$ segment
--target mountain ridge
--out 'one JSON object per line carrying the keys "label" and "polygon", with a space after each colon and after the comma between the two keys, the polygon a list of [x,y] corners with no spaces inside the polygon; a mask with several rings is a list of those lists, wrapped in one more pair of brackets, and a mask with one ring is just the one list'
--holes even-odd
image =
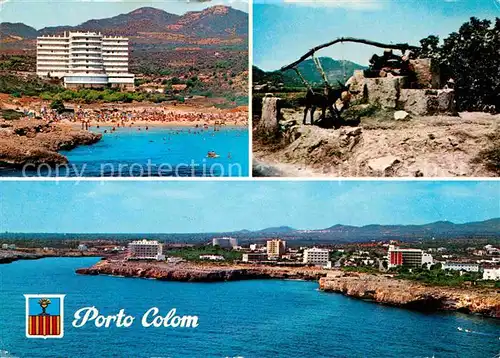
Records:
{"label": "mountain ridge", "polygon": [[[448,231],[435,230],[442,221],[418,225],[413,224],[405,225],[390,225],[370,224],[362,226],[354,226],[338,224],[331,226],[330,230],[326,229],[304,230],[292,228],[288,226],[278,226],[255,230],[242,230],[236,231],[196,233],[120,233],[116,234],[110,233],[16,233],[0,233],[0,239],[10,237],[15,239],[25,236],[55,236],[63,238],[73,237],[82,239],[88,236],[99,236],[109,238],[127,236],[132,238],[163,237],[179,237],[178,241],[187,241],[206,242],[209,238],[222,235],[227,235],[245,239],[262,239],[277,236],[290,240],[317,243],[363,242],[370,241],[386,241],[392,239],[406,241],[425,239],[431,239],[435,236],[439,239],[485,237],[500,239],[500,217],[490,219],[456,224],[449,221]],[[422,228],[428,228],[421,232]]]}
{"label": "mountain ridge", "polygon": [[[318,58],[330,84],[334,86],[337,84],[337,81],[344,83],[352,76],[355,70],[362,70],[368,67],[346,60],[340,60],[327,57],[320,57]],[[301,79],[294,71],[290,70],[283,72],[279,70],[271,71],[266,71],[262,70],[256,66],[253,66],[253,80],[254,84],[259,84],[270,83],[276,87],[281,83],[286,87],[303,87],[304,85]],[[312,86],[323,85],[323,80],[312,59],[307,59],[299,64],[297,68],[301,74]]]}
{"label": "mountain ridge", "polygon": [[67,31],[100,31],[110,35],[137,36],[142,33],[155,32],[169,32],[196,37],[219,37],[244,36],[248,34],[248,14],[240,10],[234,9],[229,6],[217,5],[198,11],[191,11],[181,15],[173,14],[161,9],[150,7],[141,7],[126,13],[116,15],[111,17],[98,19],[90,19],[80,24],[72,26],[67,25],[44,27],[38,30],[26,24],[4,22],[0,23],[0,38],[13,37],[19,37],[32,40],[41,35],[52,35]]}

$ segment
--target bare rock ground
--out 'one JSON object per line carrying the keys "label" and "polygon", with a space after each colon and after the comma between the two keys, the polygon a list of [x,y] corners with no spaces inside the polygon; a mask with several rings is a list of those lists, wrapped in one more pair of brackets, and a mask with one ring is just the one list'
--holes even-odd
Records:
{"label": "bare rock ground", "polygon": [[435,116],[413,117],[405,121],[399,121],[368,117],[363,118],[359,127],[343,127],[339,129],[324,129],[317,126],[302,125],[302,111],[284,110],[282,123],[286,128],[283,143],[271,145],[254,141],[254,172],[264,176],[268,173],[272,176],[286,176],[377,177],[391,176],[398,177],[490,177],[499,175],[475,159],[481,151],[491,146],[500,136],[500,115],[472,112],[463,112],[458,116]]}
{"label": "bare rock ground", "polygon": [[93,133],[73,128],[71,125],[59,123],[48,123],[36,120],[0,120],[0,167],[20,168],[28,164],[32,164],[36,166],[42,164],[53,166],[67,163],[67,158],[56,152],[60,150],[69,150],[81,145],[89,145],[95,143],[101,139],[102,135],[98,133]]}

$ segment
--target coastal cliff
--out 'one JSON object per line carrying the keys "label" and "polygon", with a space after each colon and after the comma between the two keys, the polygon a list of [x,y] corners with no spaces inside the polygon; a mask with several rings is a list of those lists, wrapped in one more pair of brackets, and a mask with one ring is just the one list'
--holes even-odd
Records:
{"label": "coastal cliff", "polygon": [[321,291],[341,293],[348,296],[393,306],[428,311],[442,310],[447,311],[459,311],[465,313],[473,313],[496,318],[500,318],[500,291],[493,289],[459,288],[427,286],[405,280],[400,280],[384,275],[375,275],[360,273],[349,273],[340,271],[331,272],[325,277],[320,278],[319,283]]}
{"label": "coastal cliff", "polygon": [[34,253],[27,253],[18,251],[10,250],[1,250],[0,253],[0,264],[4,264],[11,263],[18,260],[29,260],[38,259],[46,256]]}
{"label": "coastal cliff", "polygon": [[80,145],[88,145],[93,144],[101,140],[102,135],[98,133],[94,133],[74,128],[70,125],[58,123],[48,123],[37,120],[0,120],[0,167],[15,168],[20,168],[30,164],[36,166],[42,164],[46,164],[52,167],[59,164],[65,164],[68,162],[66,157],[57,152],[61,150],[70,150]]}
{"label": "coastal cliff", "polygon": [[320,290],[327,292],[336,292],[355,298],[373,301],[377,303],[411,309],[431,311],[447,310],[478,314],[490,317],[500,318],[500,294],[496,289],[432,287],[404,280],[400,280],[387,276],[327,270],[311,267],[289,267],[258,265],[199,263],[192,263],[186,262],[174,264],[155,262],[112,260],[102,260],[89,268],[76,269],[76,273],[84,275],[107,275],[127,277],[148,278],[170,281],[193,282],[215,282],[256,279],[295,279],[319,281]]}
{"label": "coastal cliff", "polygon": [[172,264],[152,262],[144,262],[103,260],[89,268],[83,268],[75,270],[79,274],[92,275],[108,275],[145,278],[151,278],[162,280],[189,282],[216,282],[255,279],[293,279],[316,280],[325,275],[324,270],[313,268],[303,267],[299,268],[256,265],[229,265],[205,263],[182,263]]}

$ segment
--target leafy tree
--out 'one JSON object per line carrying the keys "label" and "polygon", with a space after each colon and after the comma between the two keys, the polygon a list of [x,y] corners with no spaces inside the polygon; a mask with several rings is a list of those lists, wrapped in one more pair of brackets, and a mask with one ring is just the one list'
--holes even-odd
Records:
{"label": "leafy tree", "polygon": [[500,18],[496,18],[495,24],[488,20],[480,20],[473,17],[461,26],[458,32],[451,33],[443,42],[440,47],[438,36],[430,36],[421,40],[421,50],[416,52],[419,57],[429,57],[435,59],[439,66],[444,79],[454,78],[458,110],[493,110],[500,112]]}
{"label": "leafy tree", "polygon": [[173,77],[171,80],[171,82],[173,85],[180,84],[183,82],[177,77]]}
{"label": "leafy tree", "polygon": [[57,99],[52,101],[50,106],[51,108],[51,109],[55,110],[59,113],[62,113],[65,109],[64,103],[59,99]]}

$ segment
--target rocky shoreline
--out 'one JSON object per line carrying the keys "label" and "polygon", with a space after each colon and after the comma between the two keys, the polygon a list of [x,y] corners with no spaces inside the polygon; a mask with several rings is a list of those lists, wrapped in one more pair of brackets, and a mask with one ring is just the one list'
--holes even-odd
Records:
{"label": "rocky shoreline", "polygon": [[44,258],[59,257],[73,257],[77,258],[86,257],[102,257],[106,255],[101,252],[83,252],[76,250],[63,250],[65,249],[44,251],[36,249],[38,250],[29,252],[16,250],[0,250],[0,264],[8,264],[20,260],[35,260]]}
{"label": "rocky shoreline", "polygon": [[62,150],[70,150],[80,145],[91,145],[101,140],[103,134],[90,132],[74,128],[72,125],[57,123],[49,123],[39,120],[0,120],[0,168],[15,168],[19,169],[27,166],[35,168],[42,164],[52,167],[59,165],[63,165],[68,163],[68,159],[57,151]]}
{"label": "rocky shoreline", "polygon": [[256,279],[287,279],[318,280],[326,274],[323,269],[309,268],[280,267],[257,265],[231,265],[196,263],[183,263],[171,264],[152,262],[140,262],[116,260],[102,260],[93,266],[88,268],[77,269],[75,273],[86,275],[106,275],[130,277],[143,278],[150,278],[168,281],[193,282],[217,282]]}
{"label": "rocky shoreline", "polygon": [[0,264],[6,264],[11,263],[18,260],[32,260],[39,259],[44,257],[48,257],[48,256],[35,253],[27,253],[19,251],[6,251],[2,250],[1,252],[0,250]]}
{"label": "rocky shoreline", "polygon": [[490,289],[431,287],[408,281],[395,279],[389,276],[326,270],[312,267],[284,267],[278,266],[200,263],[184,263],[172,264],[152,262],[140,262],[116,260],[102,260],[92,267],[77,269],[76,273],[84,275],[108,275],[125,277],[148,278],[169,281],[194,282],[216,282],[258,279],[290,279],[319,281],[319,289],[325,292],[334,292],[343,294],[347,296],[393,306],[424,311],[456,311],[472,314],[477,314],[500,319],[500,295],[498,290]]}
{"label": "rocky shoreline", "polygon": [[340,293],[352,297],[387,305],[423,311],[456,311],[464,313],[473,314],[496,318],[500,318],[500,290],[488,289],[441,287],[428,286],[405,280],[399,280],[386,275],[374,275],[370,274],[335,271],[320,279],[319,283],[321,291]]}

